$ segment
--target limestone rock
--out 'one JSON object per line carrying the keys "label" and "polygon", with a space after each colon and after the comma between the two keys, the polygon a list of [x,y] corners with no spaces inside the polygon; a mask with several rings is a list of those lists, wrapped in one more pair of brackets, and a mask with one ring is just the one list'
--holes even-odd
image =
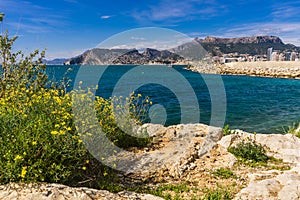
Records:
{"label": "limestone rock", "polygon": [[232,145],[240,142],[245,139],[249,138],[266,147],[270,156],[273,156],[278,159],[282,159],[285,162],[297,165],[300,163],[300,139],[293,135],[289,134],[284,135],[278,134],[255,134],[257,135],[252,134],[239,130],[235,130],[237,134],[234,134],[223,137],[218,143],[226,149]]}
{"label": "limestone rock", "polygon": [[251,181],[249,185],[245,188],[240,191],[234,199],[245,199],[250,200],[254,199],[279,200],[296,200],[300,199],[300,167],[296,167],[292,169],[284,172],[272,178],[257,181],[257,180]]}
{"label": "limestone rock", "polygon": [[115,194],[104,190],[98,190],[81,187],[77,188],[65,186],[66,185],[56,184],[39,183],[33,184],[20,184],[12,183],[6,185],[0,186],[0,199],[3,200],[29,200],[27,199],[34,200],[65,200],[69,199],[76,200],[128,200],[126,199],[135,200],[162,200],[162,198],[158,197],[148,194],[140,194],[132,192],[124,191]]}
{"label": "limestone rock", "polygon": [[260,199],[273,200],[300,199],[300,139],[292,135],[288,134],[284,135],[276,134],[250,134],[246,132],[239,130],[235,130],[236,134],[225,136],[217,143],[226,149],[244,140],[250,139],[255,141],[255,142],[264,146],[267,151],[267,154],[276,158],[281,159],[286,163],[290,163],[290,166],[295,166],[290,170],[284,171],[284,172],[276,170],[263,171],[259,173],[254,173],[248,175],[250,182],[248,186],[243,189],[236,195],[235,199],[243,199],[252,200]]}
{"label": "limestone rock", "polygon": [[196,167],[194,162],[201,157],[209,152],[212,148],[216,146],[223,134],[221,128],[212,127],[202,124],[183,124],[166,127],[161,125],[145,124],[138,130],[141,132],[147,131],[148,135],[154,139],[152,150],[135,153],[133,157],[128,153],[124,152],[118,156],[119,160],[119,166],[123,166],[126,174],[137,174],[136,176],[140,178],[145,177],[149,178],[149,174],[153,174],[153,176],[160,171],[166,177],[180,178],[184,172],[192,169]]}

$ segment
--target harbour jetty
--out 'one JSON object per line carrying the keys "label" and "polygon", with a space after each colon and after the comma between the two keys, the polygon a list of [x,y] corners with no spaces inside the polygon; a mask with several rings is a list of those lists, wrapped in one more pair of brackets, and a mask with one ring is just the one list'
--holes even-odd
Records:
{"label": "harbour jetty", "polygon": [[257,76],[264,77],[288,78],[300,79],[300,61],[262,61],[260,62],[236,62],[221,64],[213,64],[208,69],[207,65],[195,64],[187,67],[187,69],[197,72],[202,73],[224,74],[239,75]]}
{"label": "harbour jetty", "polygon": [[219,67],[220,73],[223,74],[233,74],[242,75],[257,76],[268,77],[289,78],[300,78],[300,62],[294,61],[295,62],[287,61],[267,61],[263,62],[241,62],[227,63]]}

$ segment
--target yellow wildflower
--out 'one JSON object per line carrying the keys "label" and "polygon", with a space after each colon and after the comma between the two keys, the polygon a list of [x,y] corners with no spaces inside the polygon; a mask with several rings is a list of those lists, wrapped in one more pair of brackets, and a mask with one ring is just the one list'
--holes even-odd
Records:
{"label": "yellow wildflower", "polygon": [[22,156],[18,155],[14,158],[14,162],[15,161],[22,159]]}
{"label": "yellow wildflower", "polygon": [[20,176],[21,178],[25,178],[27,171],[27,166],[23,167],[22,166],[22,170]]}
{"label": "yellow wildflower", "polygon": [[52,136],[53,135],[56,135],[60,133],[57,131],[51,131]]}
{"label": "yellow wildflower", "polygon": [[82,168],[82,170],[86,170],[87,169],[84,165]]}
{"label": "yellow wildflower", "polygon": [[37,143],[38,142],[34,141],[33,140],[32,145],[36,145]]}

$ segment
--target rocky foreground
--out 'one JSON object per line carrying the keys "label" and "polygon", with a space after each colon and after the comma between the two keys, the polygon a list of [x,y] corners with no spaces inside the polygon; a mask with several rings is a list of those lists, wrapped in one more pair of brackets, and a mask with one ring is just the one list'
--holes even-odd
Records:
{"label": "rocky foreground", "polygon": [[[223,136],[222,129],[201,124],[190,124],[165,127],[159,125],[145,124],[138,131],[147,131],[153,139],[153,144],[147,148],[141,149],[131,149],[135,154],[134,158],[128,156],[124,152],[118,157],[124,164],[129,163],[135,163],[133,169],[125,171],[120,177],[123,182],[130,183],[133,187],[143,184],[154,189],[159,186],[166,185],[179,185],[184,184],[190,188],[178,194],[181,199],[187,199],[205,197],[208,190],[224,189],[228,190],[235,199],[280,199],[285,200],[296,199],[300,199],[300,139],[290,134],[285,135],[273,134],[252,134],[237,130],[231,135]],[[162,199],[157,197],[147,194],[140,194],[126,191],[114,194],[107,191],[84,188],[73,188],[61,185],[41,183],[33,185],[9,184],[0,187],[0,199],[91,199]],[[268,155],[280,160],[280,162],[273,163],[263,166],[249,166],[239,162],[235,156],[228,152],[228,148],[246,140],[251,140],[264,146]],[[225,178],[217,176],[214,172],[222,167],[231,170],[236,175]],[[174,191],[170,191],[170,195],[174,197]]]}

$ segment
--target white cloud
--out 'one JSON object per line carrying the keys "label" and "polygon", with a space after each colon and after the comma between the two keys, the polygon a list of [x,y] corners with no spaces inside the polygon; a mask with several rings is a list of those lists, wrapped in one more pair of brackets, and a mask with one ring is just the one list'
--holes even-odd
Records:
{"label": "white cloud", "polygon": [[81,54],[87,50],[89,49],[81,49],[73,50],[69,51],[71,50],[59,51],[51,51],[51,49],[48,50],[50,51],[46,51],[46,59],[50,60],[58,58],[69,58],[77,56]]}
{"label": "white cloud", "polygon": [[[132,49],[143,50],[147,48],[151,48],[159,50],[163,50],[173,48],[177,46],[177,44],[171,41],[163,41],[155,40],[157,41],[151,40],[153,41],[142,41],[133,43],[121,44],[114,46],[108,47],[111,49]],[[105,46],[104,48],[106,48]]]}
{"label": "white cloud", "polygon": [[273,8],[273,12],[271,13],[271,17],[275,18],[274,19],[274,20],[278,20],[282,21],[282,19],[289,19],[298,18],[299,20],[299,10],[300,2],[295,1],[293,2],[274,2]]}
{"label": "white cloud", "polygon": [[112,17],[113,16],[108,15],[104,15],[99,18],[104,19],[108,19]]}
{"label": "white cloud", "polygon": [[[14,21],[4,21],[9,27],[13,31],[19,32],[19,31],[32,33],[36,33],[54,31],[60,31],[62,27],[65,27],[68,23],[66,17],[61,15],[61,13],[54,11],[47,7],[40,6],[34,3],[28,1],[18,0],[14,1],[2,0],[0,3],[0,7],[5,7],[4,12],[9,16],[13,14],[18,18],[19,15],[19,19],[18,22]],[[9,18],[6,19],[9,20]]]}
{"label": "white cloud", "polygon": [[204,32],[191,32],[186,34],[189,36],[192,37],[204,37],[210,35],[210,33]]}
{"label": "white cloud", "polygon": [[168,20],[176,22],[187,21],[197,18],[198,19],[208,19],[212,17],[217,16],[225,10],[225,6],[217,3],[212,0],[211,1],[203,0],[187,0],[183,1],[175,0],[161,0],[158,4],[154,5],[149,5],[149,8],[144,10],[138,10],[133,12],[132,16],[136,19],[140,21],[162,21],[166,22]]}
{"label": "white cloud", "polygon": [[147,40],[143,37],[137,37],[133,36],[132,35],[131,40],[137,40],[144,41]]}

